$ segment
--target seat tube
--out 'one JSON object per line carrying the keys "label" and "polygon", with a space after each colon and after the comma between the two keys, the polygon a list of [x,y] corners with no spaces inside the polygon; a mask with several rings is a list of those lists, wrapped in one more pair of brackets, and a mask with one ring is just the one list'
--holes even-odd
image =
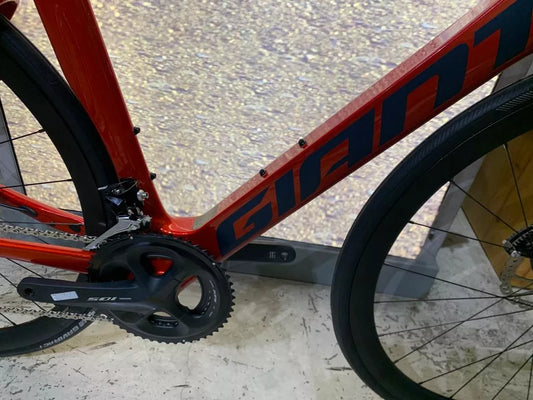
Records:
{"label": "seat tube", "polygon": [[139,187],[151,195],[145,202],[145,212],[151,216],[154,228],[168,224],[169,217],[164,209],[153,184],[140,146],[134,132],[134,128],[115,74],[93,11],[89,0],[34,0],[53,48],[66,78],[74,92],[85,108],[100,134],[111,157],[118,176],[122,178],[131,177],[137,180]]}

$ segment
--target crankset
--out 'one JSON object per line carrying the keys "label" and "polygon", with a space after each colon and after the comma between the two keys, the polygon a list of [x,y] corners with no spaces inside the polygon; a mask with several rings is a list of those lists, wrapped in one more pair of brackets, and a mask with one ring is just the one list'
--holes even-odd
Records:
{"label": "crankset", "polygon": [[[25,278],[18,285],[18,292],[22,297],[35,302],[45,302],[63,306],[94,309],[109,316],[113,322],[133,334],[153,340],[165,342],[184,342],[199,339],[216,331],[227,319],[232,311],[233,299],[231,285],[226,275],[210,257],[198,248],[172,238],[151,234],[138,234],[115,238],[100,247],[91,263],[88,282],[76,282],[38,278]],[[185,296],[187,285],[194,286],[196,290],[192,299]]]}

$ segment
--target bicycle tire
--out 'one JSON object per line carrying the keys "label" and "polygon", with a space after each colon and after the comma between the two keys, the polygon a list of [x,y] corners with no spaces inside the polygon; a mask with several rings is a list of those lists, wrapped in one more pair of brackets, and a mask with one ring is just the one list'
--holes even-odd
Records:
{"label": "bicycle tire", "polygon": [[[529,77],[486,98],[459,115],[434,133],[405,158],[377,189],[355,221],[345,241],[337,262],[332,285],[331,300],[333,325],[339,345],[349,363],[366,384],[385,399],[406,399],[493,398],[496,390],[485,377],[490,366],[481,356],[486,349],[483,340],[489,341],[489,337],[467,330],[467,325],[474,322],[474,316],[462,321],[454,312],[474,301],[473,296],[436,298],[432,297],[435,286],[438,293],[447,293],[442,287],[454,290],[463,285],[463,276],[458,277],[451,266],[450,279],[440,264],[452,264],[452,257],[437,257],[439,265],[438,280],[433,279],[428,294],[417,300],[411,300],[408,295],[395,293],[377,294],[380,275],[403,269],[389,260],[389,253],[406,227],[412,228],[419,211],[436,192],[441,197],[439,190],[449,190],[450,181],[462,170],[489,153],[508,151],[508,143],[533,129],[533,78]],[[519,384],[513,381],[525,373],[524,364],[496,394],[497,398],[520,398],[511,393]],[[473,337],[479,340],[469,356],[480,354],[471,364],[452,358],[463,350],[467,352]],[[487,276],[490,280],[495,274],[478,275],[478,260],[467,269],[461,262],[461,273],[465,274],[465,283],[470,270],[474,279]],[[474,243],[477,239],[449,229],[445,234],[448,241],[460,234],[462,243]],[[514,334],[511,325],[501,325],[495,334],[502,340]],[[500,355],[492,355],[498,363],[517,348],[509,347]],[[508,375],[508,371],[500,368],[492,382],[501,382],[501,375]],[[438,312],[443,318],[442,325],[427,323],[437,317]],[[488,326],[501,316],[483,316]],[[517,306],[513,296],[502,301],[498,307],[512,303]],[[415,314],[418,319],[412,328],[407,328],[409,318],[414,319]],[[402,271],[409,280],[415,277],[408,268]],[[414,285],[410,280],[405,290],[412,290]],[[530,391],[531,381],[529,377],[529,384],[524,390]],[[433,278],[415,273],[423,279]],[[477,383],[483,378],[484,386]],[[465,379],[458,383],[454,379]],[[433,355],[436,360],[428,361]],[[392,310],[394,314],[385,315]]]}
{"label": "bicycle tire", "polygon": [[[92,235],[100,234],[113,224],[113,216],[108,213],[101,197],[98,192],[98,188],[118,181],[112,162],[100,137],[91,120],[67,84],[40,52],[5,18],[0,15],[0,79],[25,106],[46,132],[62,159],[73,181],[84,218],[86,233]],[[88,321],[42,317],[38,317],[29,321],[0,329],[0,356],[9,356],[43,349],[68,339],[89,325]],[[70,309],[69,311],[84,312],[89,310]],[[68,310],[63,307],[55,307],[54,310]]]}

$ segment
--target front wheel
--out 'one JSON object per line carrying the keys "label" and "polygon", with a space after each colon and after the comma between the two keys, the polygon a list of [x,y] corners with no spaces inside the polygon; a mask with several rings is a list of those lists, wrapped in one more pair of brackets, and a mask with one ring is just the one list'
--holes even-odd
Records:
{"label": "front wheel", "polygon": [[[104,145],[89,117],[66,83],[33,45],[4,18],[0,15],[0,239],[16,239],[20,241],[79,246],[79,242],[68,242],[31,235],[29,231],[42,230],[60,233],[63,222],[56,220],[44,220],[40,225],[32,216],[37,215],[37,211],[22,207],[13,207],[4,200],[4,194],[14,190],[55,209],[72,210],[76,214],[84,214],[83,227],[88,235],[100,235],[113,221],[107,212],[97,189],[117,181],[115,172]],[[24,277],[40,277],[65,280],[81,279],[77,274],[63,270],[22,262],[7,258],[0,258],[0,356],[10,356],[43,349],[61,342],[78,333],[88,325],[88,321],[48,317],[51,306],[22,299],[17,293],[17,285]],[[52,311],[64,311],[86,313],[91,310],[54,307]],[[75,231],[81,231],[80,224],[68,224]],[[11,226],[19,229],[16,234],[9,230]]]}
{"label": "front wheel", "polygon": [[[529,162],[533,148],[533,78],[528,78],[485,99],[461,114],[430,137],[406,158],[382,184],[369,201],[354,224],[345,242],[335,270],[331,297],[334,328],[340,347],[352,367],[369,386],[386,399],[533,399],[533,270],[528,249],[533,247],[533,235],[528,228],[533,222],[533,165]],[[523,253],[511,255],[513,248],[504,249],[503,240],[513,244]]]}

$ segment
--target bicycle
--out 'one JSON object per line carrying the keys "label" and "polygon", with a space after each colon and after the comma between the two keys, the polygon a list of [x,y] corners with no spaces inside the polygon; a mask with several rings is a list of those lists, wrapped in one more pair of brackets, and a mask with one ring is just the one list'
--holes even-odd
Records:
{"label": "bicycle", "polygon": [[[201,338],[221,326],[229,315],[232,299],[231,286],[217,264],[280,220],[486,80],[531,52],[530,38],[531,1],[496,1],[476,8],[455,25],[378,84],[268,166],[228,200],[200,218],[174,218],[166,214],[158,200],[130,122],[88,2],[65,5],[60,1],[36,2],[67,79],[83,107],[49,65],[15,28],[3,18],[0,39],[2,81],[25,103],[45,130],[64,160],[79,198],[79,207],[64,205],[50,207],[29,197],[31,184],[20,185],[22,170],[5,178],[0,195],[3,209],[22,219],[4,219],[3,230],[14,238],[0,240],[0,255],[19,263],[19,272],[9,271],[21,283],[10,285],[13,297],[33,301],[39,310],[10,307],[10,296],[4,296],[3,318],[22,312],[56,318],[39,318],[0,330],[1,355],[19,354],[53,345],[77,333],[94,319],[110,319],[133,333],[161,341],[176,342]],[[529,394],[531,356],[522,354],[530,328],[523,314],[530,310],[527,258],[531,257],[526,197],[517,196],[518,218],[492,216],[488,229],[474,209],[480,192],[486,199],[485,181],[472,178],[472,170],[486,171],[486,165],[496,164],[499,172],[498,152],[510,163],[512,190],[527,176],[515,174],[517,151],[527,148],[532,81],[528,78],[487,98],[440,129],[405,160],[373,196],[348,235],[335,274],[332,290],[332,309],[337,337],[345,356],[365,382],[385,398],[460,398],[477,396],[476,390],[485,390],[485,396],[515,398],[515,391]],[[456,239],[475,242],[475,256],[485,261],[473,263],[471,274],[476,286],[466,287],[465,271],[453,265],[443,268]],[[403,248],[396,240],[406,225],[418,227],[425,232],[418,250],[408,243],[409,251],[419,252],[411,263],[388,254],[390,249]],[[482,342],[483,334],[505,329],[497,318],[508,317],[523,330],[508,342]],[[450,202],[460,202],[465,210],[420,223],[413,217]],[[180,298],[180,290],[192,281],[201,288],[201,296],[189,306]],[[481,294],[475,296],[435,298],[447,285]],[[58,267],[81,274],[75,281],[42,279],[55,274]],[[20,261],[51,266],[38,278],[18,276],[31,274]],[[13,150],[18,137],[10,138],[3,115],[3,146]],[[472,335],[487,347],[478,350],[467,341],[460,348],[461,335]],[[414,316],[428,322],[421,329],[404,327]],[[465,301],[473,309],[465,320],[455,319]],[[2,1],[0,12],[11,15],[15,1]],[[423,337],[427,329],[439,331],[430,342]],[[434,369],[423,357],[440,356]],[[85,248],[66,247],[66,242],[81,242]],[[72,28],[68,41],[60,27]],[[46,226],[46,230],[31,228],[34,221]],[[449,387],[439,388],[451,376],[455,376]],[[452,319],[441,322],[435,310]],[[498,312],[487,317],[479,317],[487,310]],[[508,226],[503,234],[493,226]],[[492,232],[507,242],[501,246]],[[503,350],[490,353],[489,344]],[[53,304],[54,309],[45,309],[41,303]],[[479,370],[479,362],[486,362],[487,368]],[[520,385],[516,376],[529,383]],[[472,222],[464,224],[464,213]],[[410,285],[398,285],[407,278]]]}

